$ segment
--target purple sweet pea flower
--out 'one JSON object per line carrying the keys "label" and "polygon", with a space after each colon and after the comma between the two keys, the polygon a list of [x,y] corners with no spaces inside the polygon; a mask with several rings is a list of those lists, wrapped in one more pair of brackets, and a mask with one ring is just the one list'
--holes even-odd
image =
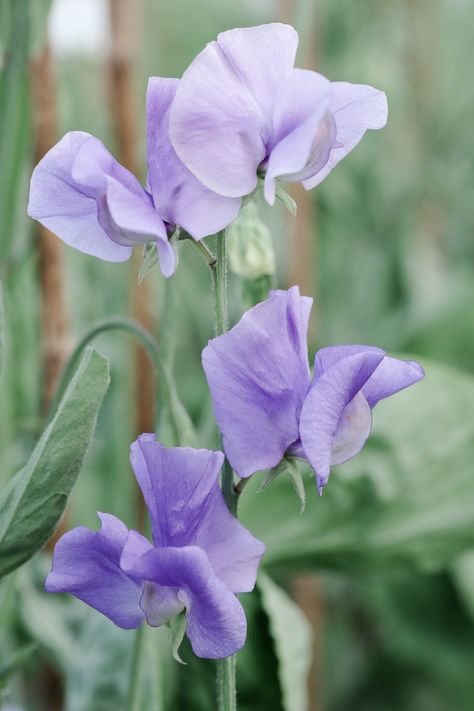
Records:
{"label": "purple sweet pea flower", "polygon": [[162,274],[168,278],[176,268],[176,255],[167,235],[178,225],[184,228],[197,240],[223,229],[237,216],[241,200],[217,195],[200,183],[178,158],[168,138],[169,111],[177,86],[177,80],[150,79],[147,95],[147,151],[150,193],[142,187],[134,175],[116,161],[97,138],[83,132],[69,132],[47,153],[34,170],[31,181],[28,215],[39,221],[68,244],[83,252],[108,261],[126,261],[131,255],[133,247],[151,241],[156,241]]}
{"label": "purple sweet pea flower", "polygon": [[257,186],[257,173],[265,173],[264,193],[267,201],[273,205],[275,198],[276,180],[302,182],[306,189],[311,189],[321,182],[337,163],[355,147],[367,129],[380,129],[387,123],[387,104],[385,94],[369,86],[330,81],[316,72],[294,68],[298,39],[296,31],[288,25],[277,23],[236,29],[222,33],[195,58],[182,77],[170,112],[170,134],[173,145],[180,159],[204,185],[221,195],[236,197],[250,194]]}
{"label": "purple sweet pea flower", "polygon": [[201,356],[211,392],[216,418],[223,437],[224,449],[233,468],[240,477],[248,477],[256,471],[277,466],[285,454],[305,458],[315,470],[319,492],[327,482],[331,466],[345,462],[360,451],[368,437],[371,429],[372,409],[379,401],[420,380],[425,372],[416,361],[404,361],[389,357],[380,348],[358,345],[323,348],[316,355],[313,375],[311,379],[306,345],[308,322],[312,299],[300,296],[297,286],[288,290],[271,292],[269,299],[246,312],[238,324],[227,333],[211,340]]}
{"label": "purple sweet pea flower", "polygon": [[71,593],[108,617],[117,625],[126,629],[138,627],[145,621],[154,626],[162,625],[182,611],[186,611],[186,631],[196,656],[218,658],[231,655],[242,647],[246,634],[245,614],[235,594],[253,590],[259,561],[264,551],[264,545],[252,536],[228,511],[218,484],[218,477],[224,458],[222,453],[188,448],[166,448],[154,440],[154,435],[144,434],[131,446],[131,462],[150,514],[153,543],[134,530],[129,531],[119,519],[107,514],[98,514],[103,528],[96,532],[80,527],[65,534],[55,546],[52,569],[45,583],[46,591]]}

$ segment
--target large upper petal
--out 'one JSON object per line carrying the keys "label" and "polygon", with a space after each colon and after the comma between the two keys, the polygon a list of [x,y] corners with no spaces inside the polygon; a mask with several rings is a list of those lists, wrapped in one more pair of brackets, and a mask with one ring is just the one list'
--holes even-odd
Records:
{"label": "large upper petal", "polygon": [[[352,403],[383,359],[385,354],[381,349],[370,348],[364,351],[357,352],[339,359],[315,378],[306,397],[301,411],[300,428],[301,441],[305,454],[316,473],[319,490],[327,483],[335,444],[346,456],[337,456],[336,461],[340,462],[355,454],[363,445],[370,431],[370,408],[363,397]],[[339,432],[339,441],[335,441],[340,426],[344,429]]]}
{"label": "large upper petal", "polygon": [[148,508],[152,525],[153,537],[156,546],[181,546],[193,543],[203,521],[212,505],[212,500],[218,487],[218,478],[224,457],[222,453],[202,449],[184,448],[167,448],[157,442],[153,434],[141,435],[131,446],[131,463]]}
{"label": "large upper petal", "polygon": [[203,185],[180,160],[171,143],[169,135],[169,112],[180,80],[153,77],[149,79],[147,94],[147,156],[149,176],[149,183],[155,205],[162,218],[168,223],[181,226],[197,240],[223,229],[234,220],[240,210],[240,199],[225,197],[214,192]]}
{"label": "large upper petal", "polygon": [[224,448],[231,464],[239,476],[246,477],[258,470],[274,466],[279,463],[287,447],[299,437],[298,423],[301,406],[309,385],[309,372],[306,339],[312,299],[300,296],[298,287],[293,287],[288,291],[277,291],[272,293],[269,299],[246,312],[238,324],[227,333],[210,341],[202,355],[203,365],[211,392],[216,419],[223,436]]}
{"label": "large upper petal", "polygon": [[[247,530],[228,510],[218,483],[218,477],[224,456],[219,452],[181,448],[166,448],[157,442],[154,435],[143,435],[131,446],[131,462],[151,516],[155,544],[177,546],[196,544],[205,551],[216,575],[234,592],[246,592],[254,588],[258,565],[265,549],[263,543],[252,536]],[[135,532],[126,547],[137,558],[131,546],[137,540]]]}
{"label": "large upper petal", "polygon": [[178,548],[172,547],[154,549],[144,555],[134,568],[134,574],[139,574],[143,579],[151,581],[163,588],[178,589],[178,598],[186,608],[187,626],[186,630],[194,652],[198,656],[208,658],[222,658],[237,652],[244,644],[246,633],[246,621],[244,612],[237,598],[214,572],[206,553],[196,545]]}
{"label": "large upper petal", "polygon": [[336,138],[328,159],[324,167],[320,168],[310,177],[304,180],[305,189],[310,189],[318,185],[345,156],[352,151],[362,138],[367,129],[379,129],[385,126],[387,119],[387,101],[385,93],[367,85],[361,85],[344,82],[332,82],[331,87],[331,93],[329,107],[334,119],[336,127]]}
{"label": "large upper petal", "polygon": [[313,175],[326,164],[336,136],[336,128],[332,113],[328,110],[331,84],[326,78],[316,72],[300,69],[293,69],[288,75],[281,89],[274,107],[271,151],[266,168],[264,193],[267,201],[272,205],[275,198],[275,182],[277,178],[294,182],[300,182]]}
{"label": "large upper petal", "polygon": [[133,175],[116,161],[97,138],[83,132],[69,132],[49,151],[34,170],[31,181],[28,215],[38,220],[68,244],[83,252],[110,261],[124,261],[130,257],[133,246],[156,239],[163,273],[168,276],[174,271],[176,260],[173,249],[168,241],[164,223],[154,208],[150,197]]}
{"label": "large upper petal", "polygon": [[55,546],[52,568],[45,583],[45,589],[50,592],[66,592],[74,595],[107,616],[117,625],[126,629],[138,627],[145,619],[140,603],[143,585],[127,575],[120,567],[120,560],[128,532],[126,526],[113,515],[98,513],[102,526],[100,531],[92,531],[83,527],[76,528],[66,533]]}
{"label": "large upper petal", "polygon": [[298,41],[297,33],[289,26],[276,23],[252,27],[235,29],[220,34],[216,42],[211,42],[192,62],[181,79],[170,114],[170,135],[174,148],[183,162],[202,183],[219,194],[239,198],[253,191],[257,183],[257,168],[266,156],[266,144],[270,137],[273,105],[281,85],[293,65]]}

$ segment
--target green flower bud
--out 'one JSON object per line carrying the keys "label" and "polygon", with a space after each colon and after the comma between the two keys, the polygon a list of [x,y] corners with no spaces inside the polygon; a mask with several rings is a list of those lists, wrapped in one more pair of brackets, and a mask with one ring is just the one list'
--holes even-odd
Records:
{"label": "green flower bud", "polygon": [[265,275],[272,275],[275,271],[275,256],[271,232],[261,219],[257,208],[254,203],[250,203],[242,209],[238,217],[228,228],[228,249],[230,269],[236,274],[247,279],[257,279]]}

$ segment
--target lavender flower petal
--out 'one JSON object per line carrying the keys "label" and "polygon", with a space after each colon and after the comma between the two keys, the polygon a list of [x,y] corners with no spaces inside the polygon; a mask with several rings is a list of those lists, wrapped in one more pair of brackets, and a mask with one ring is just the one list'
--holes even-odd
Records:
{"label": "lavender flower petal", "polygon": [[[141,436],[131,447],[131,461],[150,513],[155,546],[170,545],[174,546],[197,545],[205,551],[216,575],[235,593],[251,591],[255,584],[257,569],[265,546],[247,531],[228,510],[218,484],[218,477],[223,461],[223,453],[185,448],[166,448],[156,442],[154,434]],[[135,540],[130,534],[131,543]],[[126,569],[131,569],[129,562]],[[128,542],[124,555],[128,549]]]}
{"label": "lavender flower petal", "polygon": [[409,387],[423,378],[425,373],[421,365],[415,361],[405,360],[401,360],[386,356],[377,368],[371,377],[364,386],[362,391],[370,406],[372,408],[382,399],[386,398],[405,388]]}
{"label": "lavender flower petal", "polygon": [[163,273],[168,276],[174,271],[176,260],[172,246],[168,242],[165,225],[153,207],[150,196],[140,185],[136,178],[113,158],[98,139],[84,132],[72,132],[67,134],[46,155],[35,168],[31,181],[28,214],[39,221],[68,244],[85,253],[110,261],[124,261],[130,257],[133,246],[156,239]]}
{"label": "lavender flower petal", "polygon": [[126,629],[138,627],[145,619],[140,604],[143,584],[134,580],[120,569],[120,559],[124,545],[128,535],[128,530],[120,520],[110,514],[98,513],[102,526],[100,531],[95,532],[83,527],[76,528],[63,535],[55,547],[52,569],[46,580],[45,589],[49,592],[66,592],[72,594],[108,617],[118,626]]}
{"label": "lavender flower petal", "polygon": [[181,226],[196,239],[215,233],[223,229],[234,220],[240,210],[240,199],[220,196],[205,187],[184,165],[177,156],[169,137],[169,112],[179,84],[179,80],[153,77],[149,80],[147,94],[147,155],[149,175],[149,183],[155,206],[162,218],[168,223]]}
{"label": "lavender flower petal", "polygon": [[331,87],[331,95],[329,106],[336,125],[336,139],[328,160],[324,167],[316,171],[313,176],[303,180],[304,187],[309,190],[320,184],[336,165],[350,152],[354,149],[368,129],[379,129],[385,127],[387,120],[387,99],[384,93],[370,86],[364,85],[352,84],[345,82],[332,82]]}
{"label": "lavender flower petal", "polygon": [[264,191],[265,198],[270,204],[274,203],[276,178],[288,181],[299,182],[313,175],[326,164],[336,136],[335,122],[328,108],[331,85],[326,78],[315,72],[299,69],[293,69],[286,78],[278,95],[274,108],[272,143],[267,148],[269,158],[266,167]]}
{"label": "lavender flower petal", "polygon": [[266,145],[272,130],[272,106],[279,86],[293,66],[298,40],[297,33],[289,25],[275,24],[232,30],[220,34],[216,42],[212,42],[195,58],[182,77],[170,115],[170,136],[177,153],[183,162],[203,184],[222,195],[238,197],[251,193],[257,184],[257,168],[266,156]]}
{"label": "lavender flower petal", "polygon": [[[332,459],[333,448],[336,444],[336,461],[342,462],[359,451],[370,431],[370,409],[360,397],[354,404],[352,401],[363,387],[384,357],[384,352],[378,349],[371,349],[342,358],[322,373],[313,383],[303,405],[300,422],[300,432],[301,442],[306,455],[316,473],[319,490],[327,483]],[[339,437],[336,441],[337,432],[340,426]]]}
{"label": "lavender flower petal", "polygon": [[196,655],[207,658],[221,658],[237,652],[244,644],[246,633],[246,621],[244,612],[237,598],[216,575],[204,551],[196,546],[156,548],[143,556],[137,563],[135,570],[145,579],[156,583],[161,589],[166,588],[178,590],[178,599],[186,609],[187,625],[186,631]]}

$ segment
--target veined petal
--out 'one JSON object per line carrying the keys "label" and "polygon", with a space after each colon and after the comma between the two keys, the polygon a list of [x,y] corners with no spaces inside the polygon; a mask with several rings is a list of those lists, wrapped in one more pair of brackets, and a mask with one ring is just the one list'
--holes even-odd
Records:
{"label": "veined petal", "polygon": [[209,188],[222,195],[238,197],[251,193],[257,185],[257,168],[266,156],[266,143],[271,133],[272,108],[279,88],[293,65],[298,39],[294,28],[276,23],[268,25],[230,30],[219,35],[217,42],[212,42],[195,58],[182,77],[170,113],[170,137],[178,156],[197,178]]}
{"label": "veined petal", "polygon": [[347,433],[351,423],[350,419],[342,424],[343,430],[340,436],[339,444],[345,455],[351,448],[356,449],[363,444],[365,432],[368,436],[367,419],[363,414],[363,405],[360,401],[346,410],[349,405],[363,387],[384,357],[384,352],[376,349],[370,349],[340,359],[315,379],[305,399],[301,413],[300,426],[301,442],[306,455],[317,476],[317,482],[319,491],[328,482],[333,450],[338,430],[345,415],[357,415],[353,423],[356,431],[351,434]]}
{"label": "veined petal", "polygon": [[67,244],[83,252],[108,261],[126,261],[130,256],[132,251],[129,246],[120,245],[112,241],[100,225],[97,218],[96,187],[88,189],[73,179],[72,172],[75,159],[81,147],[93,138],[88,134],[81,132],[69,132],[44,157],[34,169],[31,179],[28,214],[53,232]]}
{"label": "veined petal", "polygon": [[329,105],[336,127],[336,139],[325,165],[304,181],[304,188],[310,189],[318,185],[345,156],[352,151],[359,142],[367,129],[379,129],[385,126],[387,119],[387,99],[384,93],[370,86],[354,84],[343,82],[332,82],[331,87],[331,95]]}
{"label": "veined petal", "polygon": [[407,387],[421,380],[424,376],[424,370],[420,364],[415,361],[405,360],[401,360],[386,356],[364,386],[362,391],[370,406],[372,408],[382,399],[386,398]]}
{"label": "veined petal", "polygon": [[237,325],[224,335],[211,340],[202,355],[202,362],[211,392],[216,419],[223,436],[224,448],[231,464],[239,476],[247,477],[258,470],[274,466],[279,463],[287,447],[298,438],[298,423],[301,406],[309,385],[309,372],[306,339],[312,299],[300,296],[298,286],[286,291],[274,291],[268,300],[259,304],[245,314]]}
{"label": "veined petal", "polygon": [[66,592],[74,595],[108,617],[117,625],[126,629],[138,627],[145,619],[140,603],[143,585],[130,577],[120,568],[120,559],[128,533],[126,526],[113,515],[98,513],[102,526],[100,531],[95,532],[83,527],[76,528],[66,533],[55,546],[52,569],[45,583],[45,589],[49,592]]}
{"label": "veined petal", "polygon": [[186,609],[187,626],[186,630],[194,652],[198,656],[206,658],[222,658],[237,652],[244,644],[246,633],[246,621],[244,612],[237,598],[215,574],[209,561],[203,550],[195,546],[180,547],[156,548],[143,556],[140,563],[142,576],[146,579],[155,582],[158,586],[178,589],[178,597]]}
{"label": "veined petal", "polygon": [[170,224],[181,226],[197,240],[223,229],[234,220],[240,210],[240,199],[225,197],[210,190],[202,184],[180,160],[171,143],[169,136],[169,112],[179,84],[179,79],[153,77],[149,79],[147,94],[147,156],[150,186],[155,206],[163,219]]}
{"label": "veined petal", "polygon": [[275,197],[275,178],[295,182],[300,182],[313,175],[326,164],[336,136],[336,128],[332,113],[328,110],[331,84],[326,78],[315,72],[294,68],[288,75],[283,85],[274,108],[272,140],[272,146],[266,169],[264,193],[268,203],[273,204]]}
{"label": "veined petal", "polygon": [[165,225],[154,208],[150,197],[133,175],[116,161],[97,138],[83,132],[71,132],[64,137],[40,162],[33,173],[30,193],[29,214],[54,232],[64,241],[80,251],[111,261],[123,261],[130,257],[133,246],[153,240],[157,240],[159,253],[162,258],[161,268],[164,275],[169,276],[175,270],[176,258],[173,248],[168,241]]}
{"label": "veined petal", "polygon": [[202,449],[184,448],[167,448],[156,441],[154,435],[147,434],[140,437],[131,445],[131,463],[148,508],[152,525],[153,537],[156,546],[182,546],[194,543],[203,522],[213,504],[213,498],[216,494],[219,474],[224,458],[222,453]]}

